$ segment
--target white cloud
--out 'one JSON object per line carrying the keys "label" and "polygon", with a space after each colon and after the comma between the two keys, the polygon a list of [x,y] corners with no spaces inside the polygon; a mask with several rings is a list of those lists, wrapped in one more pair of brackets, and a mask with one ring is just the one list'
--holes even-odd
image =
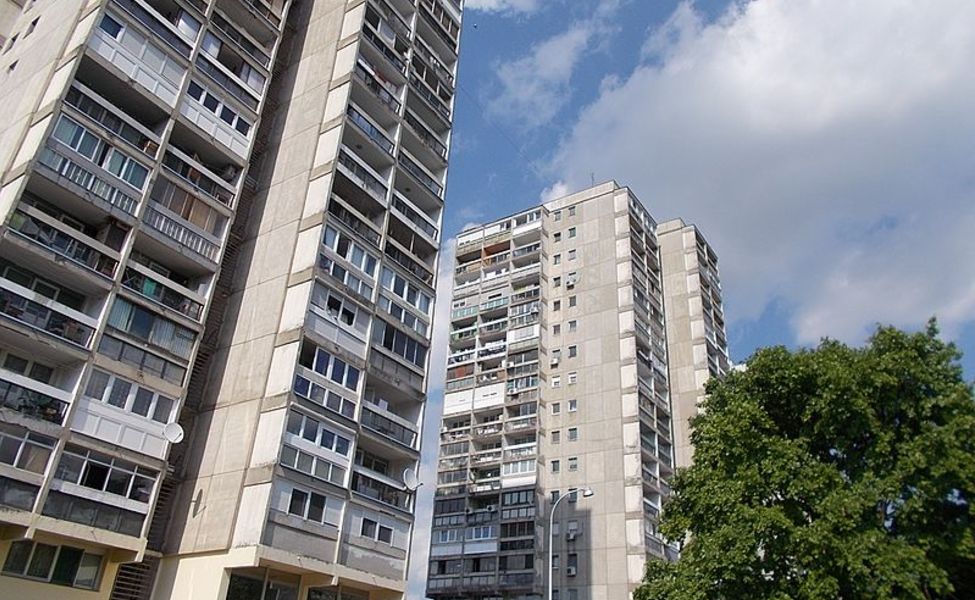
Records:
{"label": "white cloud", "polygon": [[420,470],[420,481],[424,484],[418,489],[415,507],[415,522],[410,563],[408,598],[424,598],[433,504],[436,483],[436,469],[439,447],[439,433],[446,368],[446,362],[449,349],[448,341],[456,239],[452,238],[445,242],[440,251],[437,285],[437,302],[435,306],[433,331],[429,366],[427,403],[422,438],[422,452]]}
{"label": "white cloud", "polygon": [[591,171],[631,186],[659,220],[679,215],[698,223],[719,253],[730,318],[755,318],[776,298],[794,309],[792,324],[798,340],[806,343],[825,335],[856,341],[879,320],[909,327],[936,313],[949,333],[975,317],[975,112],[970,109],[975,87],[970,65],[975,52],[975,4],[969,0],[916,1],[862,0],[757,0],[735,4],[717,21],[705,24],[689,3],[680,6],[665,25],[651,34],[644,48],[643,63],[625,78],[605,81],[597,100],[581,112],[551,163],[552,178],[575,190],[587,186]]}
{"label": "white cloud", "polygon": [[528,14],[536,12],[541,6],[541,0],[467,0],[464,7],[465,11],[470,10],[494,13],[519,14]]}
{"label": "white cloud", "polygon": [[543,190],[540,195],[539,202],[544,203],[569,195],[570,190],[567,184],[563,181],[559,180]]}

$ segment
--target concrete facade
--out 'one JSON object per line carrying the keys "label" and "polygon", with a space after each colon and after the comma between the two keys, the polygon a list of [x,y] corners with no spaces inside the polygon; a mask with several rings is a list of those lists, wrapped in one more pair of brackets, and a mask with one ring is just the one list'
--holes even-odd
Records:
{"label": "concrete facade", "polygon": [[181,598],[392,600],[402,598],[413,524],[413,490],[422,424],[461,13],[451,0],[5,0],[0,5],[0,97],[7,115],[0,127],[0,442],[0,587],[27,598],[48,596],[129,600]]}
{"label": "concrete facade", "polygon": [[657,229],[664,275],[663,282],[669,364],[671,379],[671,403],[673,408],[675,457],[677,467],[688,467],[693,461],[690,420],[698,414],[699,405],[704,396],[706,383],[710,378],[723,376],[730,369],[717,256],[702,234],[695,226],[676,219],[659,224]]}
{"label": "concrete facade", "polygon": [[[555,554],[553,588],[558,598],[609,600],[627,597],[640,582],[647,557],[673,558],[676,552],[657,534],[656,523],[674,469],[661,265],[654,219],[628,189],[609,182],[463,233],[458,238],[438,487],[434,509],[428,594],[437,599],[479,598],[530,599],[543,597],[547,589],[547,552],[551,543]],[[548,519],[554,499],[589,486],[596,494],[559,503],[554,530],[548,530]]]}

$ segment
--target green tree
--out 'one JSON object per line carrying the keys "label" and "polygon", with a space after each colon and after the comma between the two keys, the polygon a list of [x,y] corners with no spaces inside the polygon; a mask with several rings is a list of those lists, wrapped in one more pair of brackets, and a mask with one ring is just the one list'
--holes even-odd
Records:
{"label": "green tree", "polygon": [[685,540],[679,562],[650,561],[636,600],[793,599],[892,599],[975,598],[975,395],[963,378],[956,347],[940,340],[933,319],[925,332],[910,334],[888,327],[879,328],[864,348],[854,348],[826,339],[816,349],[791,352],[781,347],[762,349],[753,356],[745,370],[711,382],[701,415],[694,420],[695,465],[677,473],[660,529],[671,540]]}

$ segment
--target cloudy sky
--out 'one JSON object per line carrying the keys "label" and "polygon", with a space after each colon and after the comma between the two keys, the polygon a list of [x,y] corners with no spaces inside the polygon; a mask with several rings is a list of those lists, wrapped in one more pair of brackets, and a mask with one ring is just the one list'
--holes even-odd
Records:
{"label": "cloudy sky", "polygon": [[[630,187],[659,221],[679,216],[698,225],[719,254],[732,359],[744,360],[758,347],[769,344],[808,345],[825,336],[859,344],[879,321],[915,329],[935,314],[946,336],[960,343],[969,380],[975,376],[975,43],[975,3],[970,0],[702,0],[467,0],[444,235],[449,238],[469,223],[487,221],[609,178]],[[434,463],[439,391],[433,394],[428,422],[427,465]],[[412,580],[420,585],[426,560],[426,533],[418,531]],[[433,482],[423,488],[421,508],[428,510]],[[418,522],[426,529],[429,512],[420,512]],[[442,387],[442,370],[430,382]]]}

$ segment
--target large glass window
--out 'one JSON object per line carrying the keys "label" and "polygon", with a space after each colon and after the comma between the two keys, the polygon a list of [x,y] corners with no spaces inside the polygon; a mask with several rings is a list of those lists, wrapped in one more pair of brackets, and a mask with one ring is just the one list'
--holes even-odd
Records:
{"label": "large glass window", "polygon": [[69,444],[63,453],[55,474],[57,479],[99,491],[103,491],[143,503],[149,503],[158,473],[127,461],[98,453],[75,445]]}
{"label": "large glass window", "polygon": [[67,546],[57,546],[33,542],[28,540],[19,540],[12,543],[3,567],[4,574],[25,577],[56,584],[88,589],[96,589],[103,559],[102,555]]}
{"label": "large glass window", "polygon": [[117,298],[112,308],[108,321],[110,326],[184,359],[189,359],[196,335],[193,331],[155,314],[148,310],[121,298]]}
{"label": "large glass window", "polygon": [[170,422],[175,404],[175,400],[137,384],[128,381],[118,376],[96,369],[92,374],[89,380],[85,395],[90,398],[103,402],[164,424]]}
{"label": "large glass window", "polygon": [[56,440],[13,425],[0,424],[0,462],[33,473],[43,474],[55,446]]}
{"label": "large glass window", "polygon": [[116,149],[76,121],[62,114],[55,128],[53,137],[74,150],[92,162],[106,170],[138,190],[143,190],[149,173],[149,168]]}

